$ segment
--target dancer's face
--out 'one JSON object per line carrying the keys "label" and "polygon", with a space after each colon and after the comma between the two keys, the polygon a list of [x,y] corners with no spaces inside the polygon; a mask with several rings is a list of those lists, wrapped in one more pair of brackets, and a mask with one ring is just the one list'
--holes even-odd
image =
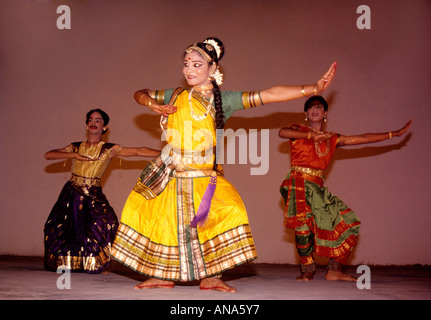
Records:
{"label": "dancer's face", "polygon": [[107,129],[107,126],[104,126],[104,121],[100,113],[96,111],[97,112],[93,112],[90,116],[87,123],[87,126],[89,133],[96,134],[102,134],[104,129]]}
{"label": "dancer's face", "polygon": [[183,74],[189,86],[200,86],[212,84],[209,79],[211,71],[211,68],[208,62],[196,51],[192,51],[185,54],[184,61]]}
{"label": "dancer's face", "polygon": [[322,122],[325,116],[326,118],[327,112],[325,112],[323,104],[322,105],[319,101],[316,101],[312,102],[307,111],[306,114],[307,117],[310,122]]}

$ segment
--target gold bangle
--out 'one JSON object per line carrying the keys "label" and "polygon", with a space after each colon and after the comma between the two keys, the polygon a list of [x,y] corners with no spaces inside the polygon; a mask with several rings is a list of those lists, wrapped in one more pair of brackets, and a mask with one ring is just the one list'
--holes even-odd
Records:
{"label": "gold bangle", "polygon": [[309,131],[308,134],[307,139],[310,139],[311,137],[311,131]]}
{"label": "gold bangle", "polygon": [[314,95],[317,95],[317,86],[315,83],[313,86]]}
{"label": "gold bangle", "polygon": [[121,152],[122,148],[121,144],[118,149],[119,164],[121,168],[122,162],[122,160],[120,152]]}
{"label": "gold bangle", "polygon": [[389,133],[389,139],[392,139],[393,136],[391,131],[387,132]]}
{"label": "gold bangle", "polygon": [[301,92],[304,97],[306,97],[304,86],[303,84],[301,87]]}
{"label": "gold bangle", "polygon": [[150,98],[148,103],[148,107],[151,107],[152,101],[150,96]]}

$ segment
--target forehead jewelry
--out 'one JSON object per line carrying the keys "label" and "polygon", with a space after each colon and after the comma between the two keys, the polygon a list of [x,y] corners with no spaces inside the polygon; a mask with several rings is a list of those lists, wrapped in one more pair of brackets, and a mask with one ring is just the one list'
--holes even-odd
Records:
{"label": "forehead jewelry", "polygon": [[211,62],[212,60],[210,56],[202,49],[195,44],[186,49],[186,52],[189,53],[192,51],[197,51],[207,62]]}

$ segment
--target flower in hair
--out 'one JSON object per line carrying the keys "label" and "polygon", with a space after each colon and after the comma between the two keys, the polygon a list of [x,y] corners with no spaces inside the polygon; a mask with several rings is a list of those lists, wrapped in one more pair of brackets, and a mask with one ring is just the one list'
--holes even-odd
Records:
{"label": "flower in hair", "polygon": [[223,83],[223,75],[220,71],[219,67],[217,65],[217,68],[213,75],[212,76],[216,82],[218,86],[221,86]]}
{"label": "flower in hair", "polygon": [[[203,43],[208,44],[214,48],[216,52],[217,56],[217,59],[220,59],[221,51],[221,49],[217,42],[218,41],[216,41],[212,39],[206,39],[208,40],[204,40]],[[207,45],[207,49],[209,49],[208,47]]]}

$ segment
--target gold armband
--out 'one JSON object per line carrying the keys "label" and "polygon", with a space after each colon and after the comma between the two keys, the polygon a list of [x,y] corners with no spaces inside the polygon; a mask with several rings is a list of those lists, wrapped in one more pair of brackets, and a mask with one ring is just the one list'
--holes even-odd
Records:
{"label": "gold armband", "polygon": [[253,91],[249,92],[243,92],[242,95],[242,101],[244,108],[245,109],[257,107],[263,105],[262,99],[261,99],[260,95],[260,91]]}
{"label": "gold armband", "polygon": [[164,100],[165,90],[149,90],[148,95],[149,93],[149,97],[155,100],[157,104],[162,105],[166,104],[164,102]]}

